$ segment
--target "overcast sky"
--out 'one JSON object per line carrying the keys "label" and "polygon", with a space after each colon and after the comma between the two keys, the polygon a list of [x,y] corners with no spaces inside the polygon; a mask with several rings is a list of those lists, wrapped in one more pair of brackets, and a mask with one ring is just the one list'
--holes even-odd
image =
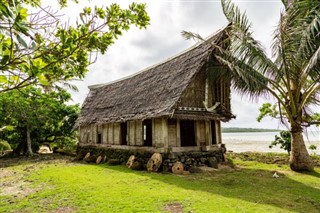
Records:
{"label": "overcast sky", "polygon": [[[169,0],[145,1],[147,4],[147,11],[151,18],[151,23],[146,30],[141,30],[133,28],[118,39],[115,44],[111,46],[105,55],[100,55],[97,62],[89,67],[90,71],[83,81],[73,83],[79,88],[79,92],[72,92],[74,102],[82,104],[88,92],[88,86],[93,84],[106,83],[129,75],[167,59],[167,58],[177,54],[194,44],[196,41],[187,41],[181,35],[182,30],[190,31],[198,33],[204,37],[208,36],[226,25],[227,21],[224,17],[219,0],[202,0],[196,1],[192,0],[171,1]],[[268,51],[271,41],[273,32],[279,18],[280,13],[283,8],[281,0],[234,0],[241,10],[246,12],[249,19],[251,20],[255,37],[263,43]],[[248,127],[271,128],[279,128],[279,121],[266,118],[263,122],[259,123],[255,120],[259,112],[258,108],[263,102],[259,103],[250,101],[247,97],[232,93],[232,111],[238,118],[222,125],[226,127]],[[120,2],[123,7],[127,7],[132,1],[109,1],[98,0],[90,2],[90,6],[95,5],[101,6],[105,1],[108,5],[111,2]],[[69,16],[76,16],[75,10],[85,4],[72,7],[62,12]]]}

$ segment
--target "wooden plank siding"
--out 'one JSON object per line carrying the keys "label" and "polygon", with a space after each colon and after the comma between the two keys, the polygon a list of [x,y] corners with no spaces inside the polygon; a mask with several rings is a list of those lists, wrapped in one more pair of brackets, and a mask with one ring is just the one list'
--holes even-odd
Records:
{"label": "wooden plank siding", "polygon": [[217,120],[216,122],[215,120],[216,130],[216,136],[217,144],[221,144],[222,142],[221,127],[221,122]]}
{"label": "wooden plank siding", "polygon": [[205,129],[205,122],[201,120],[199,120],[195,122],[195,130],[196,142],[197,146],[200,146],[206,144]]}
{"label": "wooden plank siding", "polygon": [[206,145],[212,145],[212,139],[211,134],[210,121],[205,121],[205,131]]}
{"label": "wooden plank siding", "polygon": [[163,136],[162,118],[155,118],[153,124],[153,146],[156,147],[164,147]]}
{"label": "wooden plank siding", "polygon": [[102,127],[102,144],[108,144],[108,124],[104,124]]}
{"label": "wooden plank siding", "polygon": [[137,120],[139,121],[135,121],[135,145],[139,146],[143,146],[144,141],[144,137],[143,124],[141,120]]}
{"label": "wooden plank siding", "polygon": [[177,147],[178,145],[177,140],[178,142],[177,138],[178,140],[177,133],[177,120],[172,119],[168,119],[168,147]]}

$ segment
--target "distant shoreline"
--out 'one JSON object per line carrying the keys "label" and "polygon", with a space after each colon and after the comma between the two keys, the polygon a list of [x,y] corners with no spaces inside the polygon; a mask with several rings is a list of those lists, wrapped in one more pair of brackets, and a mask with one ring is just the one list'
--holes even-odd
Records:
{"label": "distant shoreline", "polygon": [[279,132],[283,130],[277,129],[271,129],[255,128],[246,128],[230,127],[223,127],[222,129],[222,133],[229,133],[246,132]]}

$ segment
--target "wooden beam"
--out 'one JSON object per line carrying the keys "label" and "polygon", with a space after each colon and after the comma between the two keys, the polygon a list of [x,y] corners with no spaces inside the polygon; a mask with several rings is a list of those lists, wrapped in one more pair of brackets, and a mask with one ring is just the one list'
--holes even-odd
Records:
{"label": "wooden beam", "polygon": [[221,127],[221,122],[218,120],[215,121],[216,127],[216,132],[217,144],[221,144],[222,142]]}
{"label": "wooden beam", "polygon": [[212,145],[212,138],[211,134],[210,121],[205,121],[205,131],[206,145]]}
{"label": "wooden beam", "polygon": [[168,148],[169,147],[168,140],[168,125],[167,118],[162,118],[162,137],[164,148]]}
{"label": "wooden beam", "polygon": [[177,122],[176,129],[178,130],[176,131],[177,135],[177,147],[181,147],[181,143],[180,128],[180,121],[178,118],[176,122]]}
{"label": "wooden beam", "polygon": [[136,141],[135,145],[142,146],[143,146],[144,140],[143,135],[144,137],[144,133],[143,124],[141,120],[137,120],[136,122],[135,120],[135,141]]}

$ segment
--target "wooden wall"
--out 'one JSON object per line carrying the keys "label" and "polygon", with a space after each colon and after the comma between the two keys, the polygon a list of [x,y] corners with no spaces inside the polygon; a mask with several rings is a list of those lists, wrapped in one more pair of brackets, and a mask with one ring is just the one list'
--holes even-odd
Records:
{"label": "wooden wall", "polygon": [[[152,146],[155,147],[160,148],[181,147],[180,134],[180,120],[163,118],[152,119]],[[97,143],[98,134],[101,134],[101,144],[120,145],[121,143],[121,123],[108,123],[110,124],[96,125],[84,126],[80,127],[80,143]],[[143,123],[140,119],[135,121],[127,121],[127,146],[144,146],[144,136]],[[211,126],[211,122],[210,121],[198,120],[200,121],[195,121],[195,137],[197,146],[204,145],[212,145]],[[221,128],[220,121],[212,122],[212,124],[215,124],[215,131],[216,139],[217,143],[221,143]]]}
{"label": "wooden wall", "polygon": [[135,121],[128,121],[127,124],[127,129],[128,145],[133,146],[142,146],[143,144],[143,129],[142,122],[141,120],[137,120]]}

